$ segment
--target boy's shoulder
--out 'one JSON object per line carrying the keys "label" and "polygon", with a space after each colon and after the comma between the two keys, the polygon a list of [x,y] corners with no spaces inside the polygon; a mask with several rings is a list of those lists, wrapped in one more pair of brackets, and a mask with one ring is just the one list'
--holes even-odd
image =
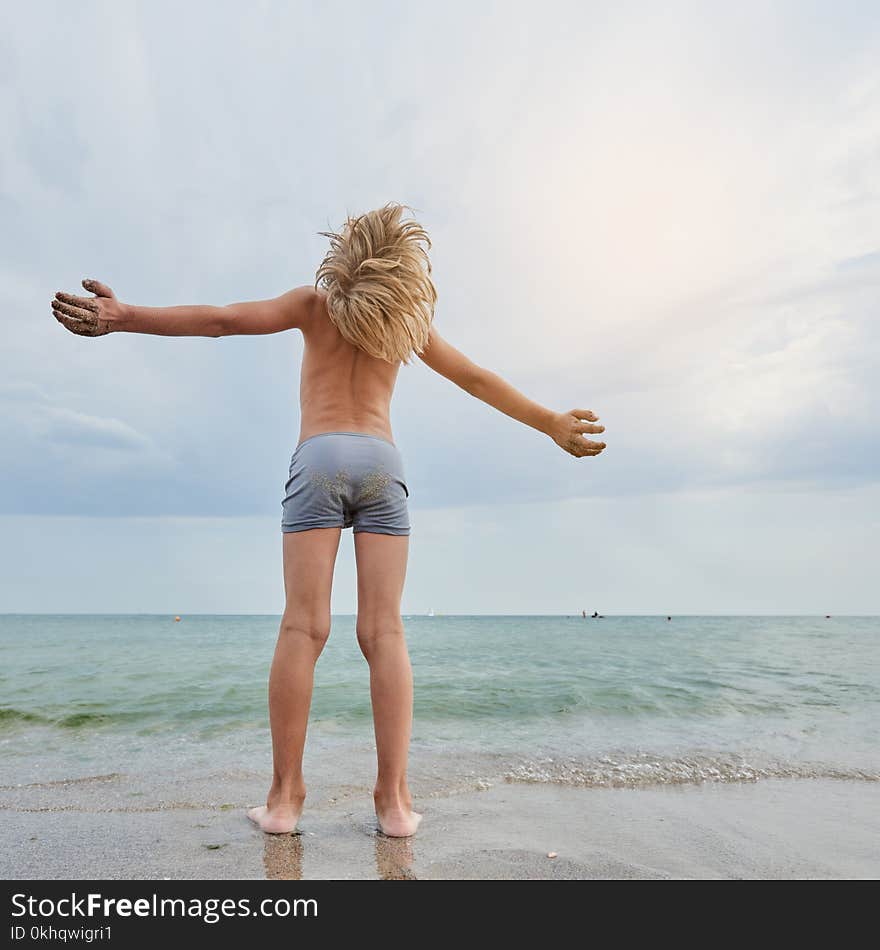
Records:
{"label": "boy's shoulder", "polygon": [[327,317],[326,298],[326,292],[319,288],[309,285],[303,285],[294,288],[276,298],[273,302],[276,308],[279,321],[289,328],[297,328],[305,332],[314,326],[323,317]]}

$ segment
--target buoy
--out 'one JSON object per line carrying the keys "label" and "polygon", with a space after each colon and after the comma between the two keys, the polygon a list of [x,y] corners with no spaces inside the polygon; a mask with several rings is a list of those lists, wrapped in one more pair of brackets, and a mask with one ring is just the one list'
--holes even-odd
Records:
{"label": "buoy", "polygon": [[181,621],[181,617],[179,616],[175,616],[174,620],[176,621],[174,622],[179,622]]}

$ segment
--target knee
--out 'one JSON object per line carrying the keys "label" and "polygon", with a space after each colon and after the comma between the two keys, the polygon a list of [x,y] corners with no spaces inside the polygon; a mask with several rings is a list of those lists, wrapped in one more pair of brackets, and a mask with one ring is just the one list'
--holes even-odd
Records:
{"label": "knee", "polygon": [[282,619],[280,630],[280,636],[284,638],[294,638],[311,644],[319,653],[325,644],[330,634],[330,617],[323,615],[311,615],[307,613],[297,612],[290,614],[285,614]]}
{"label": "knee", "polygon": [[404,629],[401,615],[382,615],[365,618],[358,617],[356,630],[358,643],[363,654],[369,660],[371,654],[377,646],[385,642],[397,639],[404,639]]}

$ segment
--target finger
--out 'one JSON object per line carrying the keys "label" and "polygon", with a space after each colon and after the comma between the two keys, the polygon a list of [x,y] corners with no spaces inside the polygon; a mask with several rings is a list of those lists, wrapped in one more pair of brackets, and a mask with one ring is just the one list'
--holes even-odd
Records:
{"label": "finger", "polygon": [[93,331],[90,326],[82,322],[55,312],[56,319],[67,329],[74,334],[84,336],[89,336],[93,335]]}
{"label": "finger", "polygon": [[578,437],[573,437],[565,448],[569,453],[578,457],[587,454],[597,454],[605,449],[605,443],[600,443],[588,441]]}
{"label": "finger", "polygon": [[582,409],[575,409],[570,412],[579,419],[583,419],[596,422],[599,417],[592,410]]}
{"label": "finger", "polygon": [[605,450],[603,448],[594,449],[590,448],[578,450],[577,457],[593,457],[601,454]]}
{"label": "finger", "polygon": [[[52,313],[58,318],[63,318],[70,323],[83,327],[92,327],[95,325],[89,320],[80,318],[77,314],[72,314],[59,309],[59,307],[52,307]],[[67,309],[69,312],[72,308],[68,307]],[[65,304],[60,306],[67,306]]]}
{"label": "finger", "polygon": [[89,310],[67,304],[56,299],[52,301],[52,308],[69,317],[77,319],[89,325],[94,325],[98,322],[96,316]]}
{"label": "finger", "polygon": [[86,298],[58,291],[56,294],[56,299],[71,305],[90,310],[95,313],[99,312],[99,306],[95,298]]}
{"label": "finger", "polygon": [[54,307],[52,309],[53,315],[57,320],[65,325],[72,324],[85,327],[89,325],[83,321],[73,317],[68,316]]}
{"label": "finger", "polygon": [[108,297],[112,298],[115,296],[112,290],[106,285],[94,279],[87,278],[82,281],[82,284],[85,289],[95,294],[99,297]]}
{"label": "finger", "polygon": [[578,433],[600,433],[605,431],[604,425],[597,425],[589,423],[576,423],[574,426],[574,431]]}

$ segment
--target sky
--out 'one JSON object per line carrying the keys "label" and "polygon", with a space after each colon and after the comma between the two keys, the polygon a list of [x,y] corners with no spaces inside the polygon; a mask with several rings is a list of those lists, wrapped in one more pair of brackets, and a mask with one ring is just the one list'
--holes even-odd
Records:
{"label": "sky", "polygon": [[[0,612],[282,612],[280,502],[300,424],[297,399],[302,340],[298,332],[248,338],[176,339],[121,334],[95,339],[73,337],[52,318],[48,303],[57,289],[77,293],[83,276],[105,281],[124,302],[159,306],[264,299],[313,281],[331,230],[351,214],[395,200],[410,204],[431,236],[439,331],[455,346],[547,407],[593,409],[606,426],[602,456],[575,460],[546,437],[468,396],[419,362],[401,368],[391,425],[404,459],[413,529],[403,613],[879,613],[875,573],[880,522],[880,326],[880,11],[872,3],[558,3],[252,3],[120,3],[20,5],[0,36],[0,278]],[[352,536],[345,531],[331,599],[335,614],[357,611]]]}

